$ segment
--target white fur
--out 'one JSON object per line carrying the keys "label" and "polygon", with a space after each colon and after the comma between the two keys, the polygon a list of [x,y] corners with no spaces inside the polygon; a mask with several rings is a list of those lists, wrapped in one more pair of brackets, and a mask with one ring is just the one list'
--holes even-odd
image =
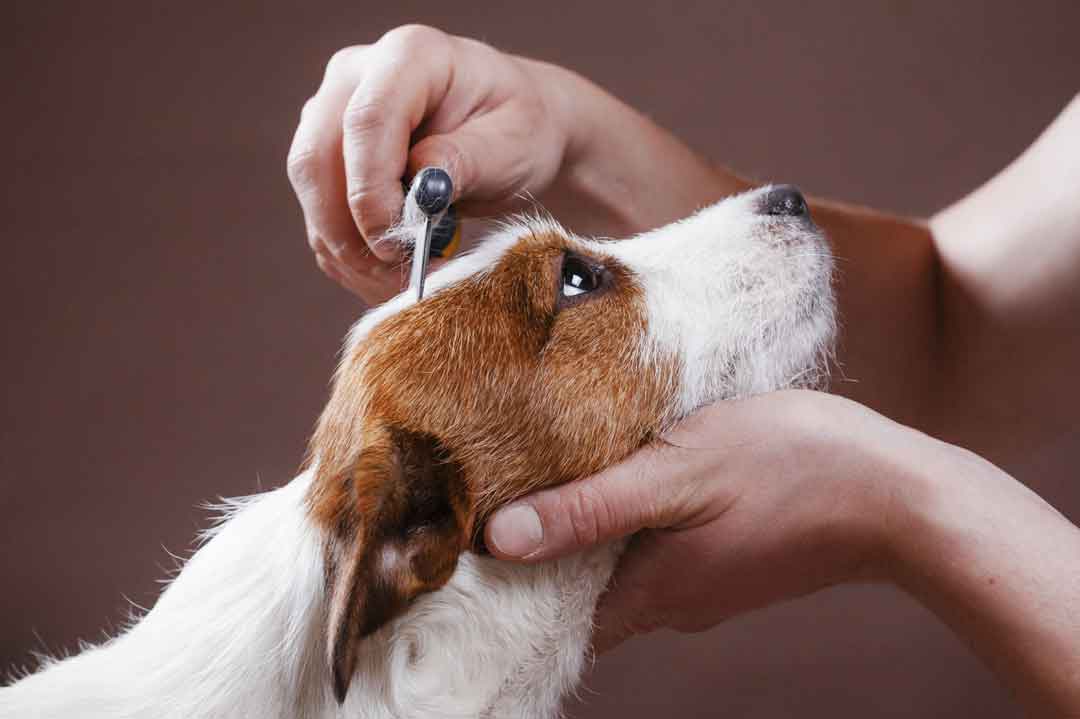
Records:
{"label": "white fur", "polygon": [[312,476],[307,471],[282,488],[239,501],[222,526],[192,558],[149,613],[120,637],[44,668],[0,693],[0,717],[11,719],[63,718],[245,719],[360,717],[367,719],[548,717],[581,671],[593,607],[615,560],[612,547],[531,568],[465,554],[447,587],[418,599],[408,613],[369,638],[344,705],[339,706],[332,694],[325,663],[325,610],[322,541],[307,519],[304,498]]}
{"label": "white fur", "polygon": [[649,315],[649,340],[682,360],[680,400],[674,412],[679,418],[708,403],[795,386],[814,386],[822,379],[834,329],[834,309],[831,289],[832,259],[821,232],[807,219],[760,214],[756,205],[771,186],[747,192],[701,210],[693,216],[629,240],[592,245],[631,268],[644,286]]}
{"label": "white fur", "polygon": [[[303,499],[312,476],[306,472],[283,488],[240,501],[144,618],[117,638],[65,660],[46,664],[40,671],[0,691],[0,719],[78,717],[86,719],[199,718],[421,718],[466,717],[543,719],[557,714],[560,698],[576,684],[586,656],[594,606],[614,567],[619,546],[600,547],[578,556],[540,565],[516,565],[465,553],[446,587],[418,599],[405,614],[367,639],[344,706],[335,702],[325,658],[326,599],[324,595],[323,539],[307,518]],[[646,297],[649,329],[642,342],[680,360],[682,376],[672,415],[681,416],[708,402],[798,384],[819,373],[832,331],[831,264],[821,237],[804,219],[760,215],[755,207],[760,191],[734,197],[673,225],[618,243],[578,240],[594,252],[615,257],[635,273]],[[511,226],[427,280],[430,294],[493,266],[522,230]],[[413,302],[404,294],[366,315],[350,332],[348,346],[360,341],[375,325]]]}

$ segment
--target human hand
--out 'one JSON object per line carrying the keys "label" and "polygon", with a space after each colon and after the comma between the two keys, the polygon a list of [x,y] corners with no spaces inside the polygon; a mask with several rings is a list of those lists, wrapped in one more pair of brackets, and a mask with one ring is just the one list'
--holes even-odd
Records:
{"label": "human hand", "polygon": [[400,290],[401,272],[389,264],[398,259],[398,247],[378,240],[396,219],[404,201],[401,179],[430,164],[446,168],[454,181],[455,200],[462,211],[482,214],[508,211],[516,206],[519,193],[544,191],[558,170],[568,143],[567,123],[557,94],[565,73],[544,64],[501,53],[482,43],[420,26],[404,26],[388,32],[374,44],[348,47],[332,56],[318,92],[305,104],[288,159],[289,177],[303,209],[310,245],[323,272],[371,303]]}
{"label": "human hand", "polygon": [[[841,397],[806,391],[785,391],[707,407],[677,426],[662,442],[593,477],[534,495],[499,511],[486,526],[487,545],[496,556],[539,561],[639,531],[625,553],[597,614],[596,648],[602,652],[633,635],[665,627],[686,631],[702,631],[733,615],[843,582],[888,575],[890,530],[897,496],[904,492],[904,463],[922,461],[941,444]],[[533,520],[530,536],[528,517],[535,510],[543,530]],[[526,546],[542,535],[537,547]]]}
{"label": "human hand", "polygon": [[392,243],[379,243],[384,231],[397,219],[403,203],[402,179],[431,164],[446,168],[454,182],[454,201],[463,215],[488,216],[524,209],[530,195],[577,231],[610,235],[629,233],[670,222],[747,185],[699,158],[676,139],[593,84],[565,69],[501,52],[474,40],[452,36],[432,28],[413,25],[393,29],[373,44],[348,47],[332,56],[318,91],[305,105],[288,157],[288,174],[303,211],[309,243],[323,272],[371,304],[400,291],[405,275],[397,265],[399,249]]}
{"label": "human hand", "polygon": [[633,635],[664,627],[687,631],[704,630],[733,615],[845,581],[890,580],[938,615],[1002,677],[1033,716],[1080,716],[1080,529],[1029,489],[981,457],[894,422],[852,401],[811,391],[783,391],[707,407],[680,424],[666,438],[594,477],[534,494],[496,512],[485,528],[487,547],[500,558],[539,562],[636,532],[598,609],[595,648],[602,652]]}

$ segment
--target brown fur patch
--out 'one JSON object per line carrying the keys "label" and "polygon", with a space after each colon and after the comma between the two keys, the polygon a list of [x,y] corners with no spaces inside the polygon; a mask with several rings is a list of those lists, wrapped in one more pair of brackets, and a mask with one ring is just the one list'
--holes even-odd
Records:
{"label": "brown fur patch", "polygon": [[435,438],[380,425],[367,433],[364,447],[348,474],[340,478],[339,490],[321,496],[322,521],[333,537],[328,552],[330,602],[328,634],[335,692],[342,701],[356,663],[359,641],[402,612],[414,597],[442,586],[450,577],[465,543],[468,502],[462,475]]}
{"label": "brown fur patch", "polygon": [[[309,500],[312,517],[346,551],[335,559],[337,576],[384,583],[384,595],[406,599],[439,586],[449,578],[461,550],[476,544],[486,517],[501,505],[531,491],[589,475],[617,461],[656,435],[665,421],[675,392],[675,359],[643,356],[646,322],[642,293],[631,273],[607,257],[592,258],[604,267],[606,286],[593,297],[560,308],[561,261],[571,241],[548,232],[521,238],[492,268],[446,288],[382,321],[342,360],[332,395],[311,442],[311,458],[319,464]],[[453,521],[430,533],[431,541],[409,559],[411,570],[375,578],[377,559],[405,525],[425,515],[416,502],[452,507]],[[360,638],[400,611],[401,602],[378,599],[393,610],[374,609],[369,595],[364,613],[342,609],[347,637]],[[437,450],[438,462],[428,467],[411,466],[393,437],[427,438]],[[417,482],[431,482],[432,491],[418,491]],[[357,575],[351,567],[368,567]]]}

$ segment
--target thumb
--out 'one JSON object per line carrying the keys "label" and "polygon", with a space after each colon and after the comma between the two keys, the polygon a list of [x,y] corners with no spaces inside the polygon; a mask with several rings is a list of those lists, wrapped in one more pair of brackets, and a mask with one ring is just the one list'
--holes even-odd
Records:
{"label": "thumb", "polygon": [[[463,200],[500,203],[510,201],[519,190],[530,188],[535,180],[536,164],[556,161],[544,154],[545,148],[520,141],[521,120],[511,109],[503,108],[474,119],[448,132],[428,135],[415,144],[408,155],[408,171],[413,175],[425,166],[440,166],[449,173],[454,183],[453,202]],[[556,151],[549,151],[549,155],[557,155]]]}
{"label": "thumb", "polygon": [[672,515],[670,482],[663,481],[658,460],[661,448],[647,447],[626,460],[596,475],[537,493],[502,508],[493,515],[485,527],[485,538],[488,549],[499,558],[535,562],[564,556],[594,545],[623,537],[646,527],[664,526],[665,519]]}
{"label": "thumb", "polygon": [[440,167],[447,171],[453,181],[453,194],[451,201],[455,203],[471,193],[476,182],[477,162],[482,162],[482,155],[478,158],[476,154],[476,144],[470,136],[459,133],[432,135],[422,139],[410,150],[407,162],[407,173],[410,178],[428,166]]}

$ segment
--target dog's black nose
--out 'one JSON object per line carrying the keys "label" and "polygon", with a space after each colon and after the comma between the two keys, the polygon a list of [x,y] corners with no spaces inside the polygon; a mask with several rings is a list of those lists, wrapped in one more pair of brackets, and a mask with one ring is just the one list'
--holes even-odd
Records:
{"label": "dog's black nose", "polygon": [[808,214],[808,209],[804,197],[796,187],[789,185],[781,185],[773,188],[764,195],[761,201],[760,210],[761,214],[792,216],[804,216]]}

